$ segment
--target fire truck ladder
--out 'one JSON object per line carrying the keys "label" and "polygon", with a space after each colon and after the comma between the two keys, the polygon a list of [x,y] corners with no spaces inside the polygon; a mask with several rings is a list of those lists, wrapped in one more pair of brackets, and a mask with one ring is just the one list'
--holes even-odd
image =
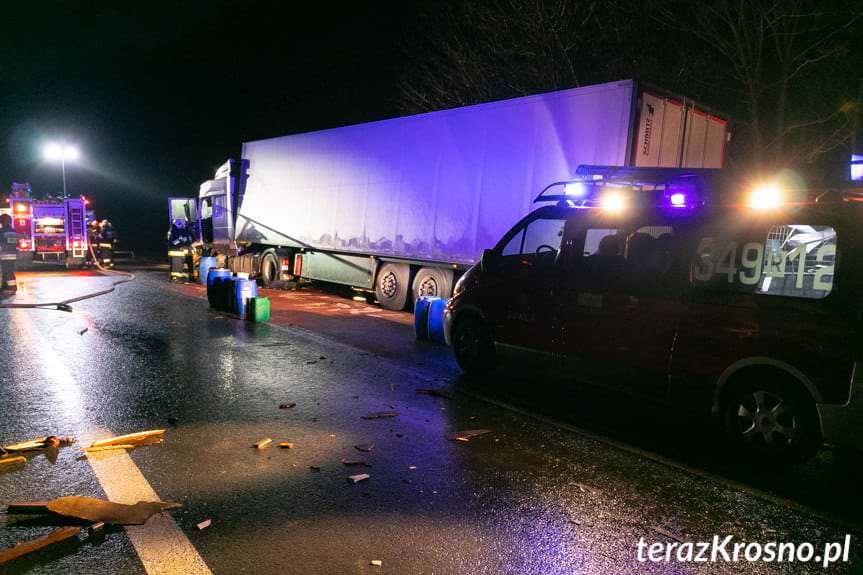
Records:
{"label": "fire truck ladder", "polygon": [[68,215],[69,219],[68,226],[69,233],[68,234],[70,251],[73,258],[84,258],[86,254],[87,237],[85,232],[84,211],[83,206],[75,206],[70,203],[68,206]]}

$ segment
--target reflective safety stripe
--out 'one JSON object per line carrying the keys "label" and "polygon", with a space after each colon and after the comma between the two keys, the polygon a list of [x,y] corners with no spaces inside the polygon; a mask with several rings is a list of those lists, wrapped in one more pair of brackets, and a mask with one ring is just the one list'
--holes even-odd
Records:
{"label": "reflective safety stripe", "polygon": [[176,257],[188,255],[188,251],[185,250],[181,251],[177,251],[173,250],[168,252],[168,255],[172,257]]}

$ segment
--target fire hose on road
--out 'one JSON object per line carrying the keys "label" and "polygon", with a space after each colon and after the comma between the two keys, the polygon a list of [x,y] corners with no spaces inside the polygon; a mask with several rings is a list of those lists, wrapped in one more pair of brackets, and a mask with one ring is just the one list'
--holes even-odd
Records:
{"label": "fire hose on road", "polygon": [[53,308],[60,311],[72,312],[72,309],[70,304],[104,295],[113,292],[118,285],[131,282],[135,279],[135,275],[129,272],[106,269],[100,263],[93,249],[92,245],[88,245],[89,251],[97,268],[104,273],[118,275],[124,278],[113,282],[108,288],[79,296],[55,302],[13,303],[0,303],[0,309],[16,309]]}

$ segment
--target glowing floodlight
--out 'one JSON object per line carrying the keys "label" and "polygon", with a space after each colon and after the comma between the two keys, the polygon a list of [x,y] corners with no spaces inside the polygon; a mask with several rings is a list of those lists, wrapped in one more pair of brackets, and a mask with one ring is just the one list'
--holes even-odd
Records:
{"label": "glowing floodlight", "polygon": [[614,212],[622,211],[626,205],[626,201],[622,194],[615,192],[610,192],[603,195],[600,199],[600,207],[606,210]]}
{"label": "glowing floodlight", "polygon": [[571,197],[581,198],[587,195],[588,189],[586,184],[582,182],[573,182],[567,183],[564,187],[564,194],[567,196],[573,196]]}
{"label": "glowing floodlight", "polygon": [[756,186],[752,191],[749,200],[749,205],[754,208],[759,209],[769,209],[777,206],[781,202],[782,196],[782,190],[776,183],[769,183]]}

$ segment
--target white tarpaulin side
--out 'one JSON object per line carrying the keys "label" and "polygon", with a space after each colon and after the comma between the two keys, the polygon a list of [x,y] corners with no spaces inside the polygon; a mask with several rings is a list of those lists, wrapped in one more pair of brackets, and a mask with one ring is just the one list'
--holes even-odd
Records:
{"label": "white tarpaulin side", "polygon": [[550,182],[572,178],[579,164],[625,165],[634,82],[624,81],[388,120],[246,143],[242,154],[249,162],[249,177],[238,220],[238,239],[268,244],[301,244],[317,248],[453,262],[471,263],[478,260],[484,248],[493,246],[513,224],[530,211],[533,197]]}

